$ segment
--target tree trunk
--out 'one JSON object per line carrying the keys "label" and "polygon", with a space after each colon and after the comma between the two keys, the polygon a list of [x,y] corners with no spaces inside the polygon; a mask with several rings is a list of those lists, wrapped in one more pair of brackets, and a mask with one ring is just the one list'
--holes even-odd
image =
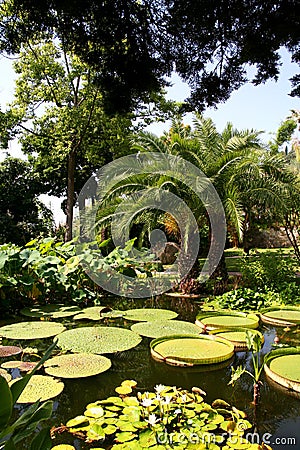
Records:
{"label": "tree trunk", "polygon": [[73,212],[74,200],[74,190],[75,192],[74,185],[75,167],[76,155],[75,150],[71,150],[68,156],[67,169],[67,191],[66,214],[66,226],[65,241],[70,241],[72,238]]}

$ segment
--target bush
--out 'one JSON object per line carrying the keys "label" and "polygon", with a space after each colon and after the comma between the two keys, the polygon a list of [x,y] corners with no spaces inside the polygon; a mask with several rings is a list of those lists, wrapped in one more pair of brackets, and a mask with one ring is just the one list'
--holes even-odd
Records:
{"label": "bush", "polygon": [[272,291],[269,291],[268,293],[257,291],[247,288],[240,288],[223,294],[223,295],[215,297],[215,300],[212,302],[214,307],[218,309],[230,309],[240,311],[258,311],[262,308],[268,307],[275,302],[280,302],[281,298],[279,294]]}

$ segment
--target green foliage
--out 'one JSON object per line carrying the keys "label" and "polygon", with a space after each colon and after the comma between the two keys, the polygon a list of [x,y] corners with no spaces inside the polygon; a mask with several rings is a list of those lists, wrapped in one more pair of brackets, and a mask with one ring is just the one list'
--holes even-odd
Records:
{"label": "green foliage", "polygon": [[275,300],[280,297],[273,292],[268,292],[266,293],[248,288],[240,288],[224,293],[223,295],[215,297],[213,301],[206,300],[208,305],[213,306],[217,309],[230,309],[238,311],[258,311],[262,308],[269,306]]}
{"label": "green foliage", "polygon": [[144,392],[130,395],[137,384],[131,380],[126,380],[115,390],[120,393],[120,397],[113,396],[103,400],[99,400],[87,405],[84,414],[69,420],[66,424],[69,432],[83,439],[87,439],[105,447],[121,450],[155,448],[159,449],[210,448],[220,448],[210,446],[211,442],[227,445],[234,436],[238,442],[248,443],[242,435],[253,426],[245,418],[245,413],[219,399],[215,400],[211,405],[205,402],[203,396],[207,394],[200,389],[195,387],[190,391],[175,387],[165,386],[160,384],[154,387],[154,392]]}
{"label": "green foliage", "polygon": [[295,273],[296,269],[296,260],[287,256],[281,255],[275,256],[262,253],[258,259],[252,259],[244,258],[241,267],[242,276],[245,284],[253,289],[258,289],[263,292],[270,290],[277,292],[288,288],[288,284],[296,281]]}
{"label": "green foliage", "polygon": [[44,187],[41,181],[38,173],[34,172],[33,168],[28,162],[15,158],[8,157],[4,161],[0,163],[0,244],[8,242],[12,242],[19,245],[23,245],[35,236],[40,235],[48,235],[53,227],[53,220],[51,211],[47,208],[39,201],[38,196],[44,192]]}
{"label": "green foliage", "polygon": [[[0,376],[0,393],[1,397],[0,410],[0,447],[4,450],[17,450],[19,443],[33,435],[38,426],[44,421],[50,418],[52,413],[53,401],[48,401],[41,404],[37,401],[25,410],[19,418],[13,421],[12,419],[13,407],[31,379],[35,372],[49,357],[56,343],[49,347],[44,356],[31,373],[16,381],[10,386],[4,378]],[[51,449],[50,427],[46,427],[39,431],[33,438],[28,450],[36,450],[40,449],[47,450]]]}

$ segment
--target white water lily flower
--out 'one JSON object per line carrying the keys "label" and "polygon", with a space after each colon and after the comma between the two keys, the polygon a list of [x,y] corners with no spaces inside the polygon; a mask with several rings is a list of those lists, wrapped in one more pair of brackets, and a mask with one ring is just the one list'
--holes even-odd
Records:
{"label": "white water lily flower", "polygon": [[162,398],[158,393],[155,398],[156,400],[160,402],[162,399]]}
{"label": "white water lily flower", "polygon": [[186,402],[187,401],[187,397],[186,394],[183,394],[181,397],[182,402]]}
{"label": "white water lily flower", "polygon": [[142,406],[146,407],[150,407],[152,405],[153,401],[153,400],[148,398],[144,398],[141,403],[142,405]]}
{"label": "white water lily flower", "polygon": [[166,386],[162,384],[159,384],[155,386],[154,389],[159,395],[166,387]]}
{"label": "white water lily flower", "polygon": [[157,415],[153,414],[150,414],[148,418],[148,420],[145,420],[152,426],[154,426],[160,419],[155,416]]}
{"label": "white water lily flower", "polygon": [[167,405],[170,404],[172,397],[170,396],[166,396],[164,402],[163,403]]}
{"label": "white water lily flower", "polygon": [[183,411],[179,408],[175,410],[174,413],[176,415],[183,413],[181,412]]}

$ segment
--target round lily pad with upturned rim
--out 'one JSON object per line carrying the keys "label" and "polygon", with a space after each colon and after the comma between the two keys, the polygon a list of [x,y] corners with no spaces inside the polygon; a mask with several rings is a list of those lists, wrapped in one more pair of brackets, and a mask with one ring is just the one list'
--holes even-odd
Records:
{"label": "round lily pad with upturned rim", "polygon": [[300,307],[273,307],[262,311],[261,318],[262,322],[270,324],[276,326],[291,326],[295,325],[300,324]]}
{"label": "round lily pad with upturned rim", "polygon": [[256,329],[259,325],[259,317],[252,313],[249,314],[241,312],[229,311],[205,311],[198,314],[195,323],[202,328],[206,327],[209,331],[220,328],[236,328],[238,327],[252,329]]}
{"label": "round lily pad with upturned rim", "polygon": [[[234,345],[235,351],[247,350],[246,337],[246,332],[250,330],[246,328],[230,328],[228,329],[216,329],[209,332],[209,334],[215,335],[222,338],[226,339],[232,343]],[[251,333],[253,333],[259,335],[262,343],[264,342],[264,338],[263,334],[256,330],[252,329],[251,329]]]}
{"label": "round lily pad with upturned rim", "polygon": [[[28,383],[18,399],[16,403],[33,403],[38,400],[43,401],[53,398],[59,395],[63,391],[64,387],[64,383],[50,376],[37,375],[33,375],[30,379]],[[13,384],[18,379],[12,381]]]}
{"label": "round lily pad with upturned rim", "polygon": [[68,317],[74,316],[82,311],[78,306],[73,306],[55,305],[51,304],[47,305],[38,306],[30,308],[28,307],[24,308],[20,311],[22,315],[38,318],[43,317],[59,318]]}
{"label": "round lily pad with upturned rim", "polygon": [[287,389],[291,389],[297,392],[300,392],[300,347],[292,348],[293,347],[271,351],[266,357],[267,361],[264,367],[265,372],[267,376],[277,383],[287,388]]}
{"label": "round lily pad with upturned rim", "polygon": [[75,353],[93,353],[98,354],[109,353],[113,353],[127,350],[136,346],[140,343],[142,339],[139,335],[128,329],[116,327],[83,327],[65,331],[58,336],[57,337],[57,345],[62,349],[71,351]]}
{"label": "round lily pad with upturned rim", "polygon": [[170,310],[163,309],[142,308],[138,309],[134,309],[125,311],[123,317],[128,320],[140,322],[148,322],[160,320],[170,320],[175,318],[179,315],[175,312]]}
{"label": "round lily pad with upturned rim", "polygon": [[55,336],[67,329],[62,325],[58,323],[51,322],[37,321],[33,321],[31,322],[20,322],[9,325],[4,326],[0,328],[0,336],[10,339],[18,339],[22,340],[37,339],[46,338],[50,337]]}
{"label": "round lily pad with upturned rim", "polygon": [[167,320],[161,321],[157,320],[152,322],[140,322],[135,324],[131,326],[131,330],[143,336],[152,338],[156,338],[166,336],[171,336],[177,334],[192,334],[199,335],[201,331],[198,326],[192,323],[183,321],[175,320]]}
{"label": "round lily pad with upturned rim", "polygon": [[106,371],[111,367],[111,361],[106,357],[94,354],[76,353],[78,354],[69,354],[56,356],[48,360],[44,363],[45,371],[48,375],[50,375],[62,378],[80,378],[93,376]]}
{"label": "round lily pad with upturned rim", "polygon": [[217,337],[204,335],[174,335],[174,336],[158,338],[154,340],[150,343],[151,353],[154,359],[174,365],[190,366],[194,365],[211,364],[219,363],[231,358],[234,353],[234,346],[229,342]]}
{"label": "round lily pad with upturned rim", "polygon": [[0,357],[8,357],[17,355],[21,353],[22,353],[22,348],[21,348],[17,346],[1,346],[0,344]]}

